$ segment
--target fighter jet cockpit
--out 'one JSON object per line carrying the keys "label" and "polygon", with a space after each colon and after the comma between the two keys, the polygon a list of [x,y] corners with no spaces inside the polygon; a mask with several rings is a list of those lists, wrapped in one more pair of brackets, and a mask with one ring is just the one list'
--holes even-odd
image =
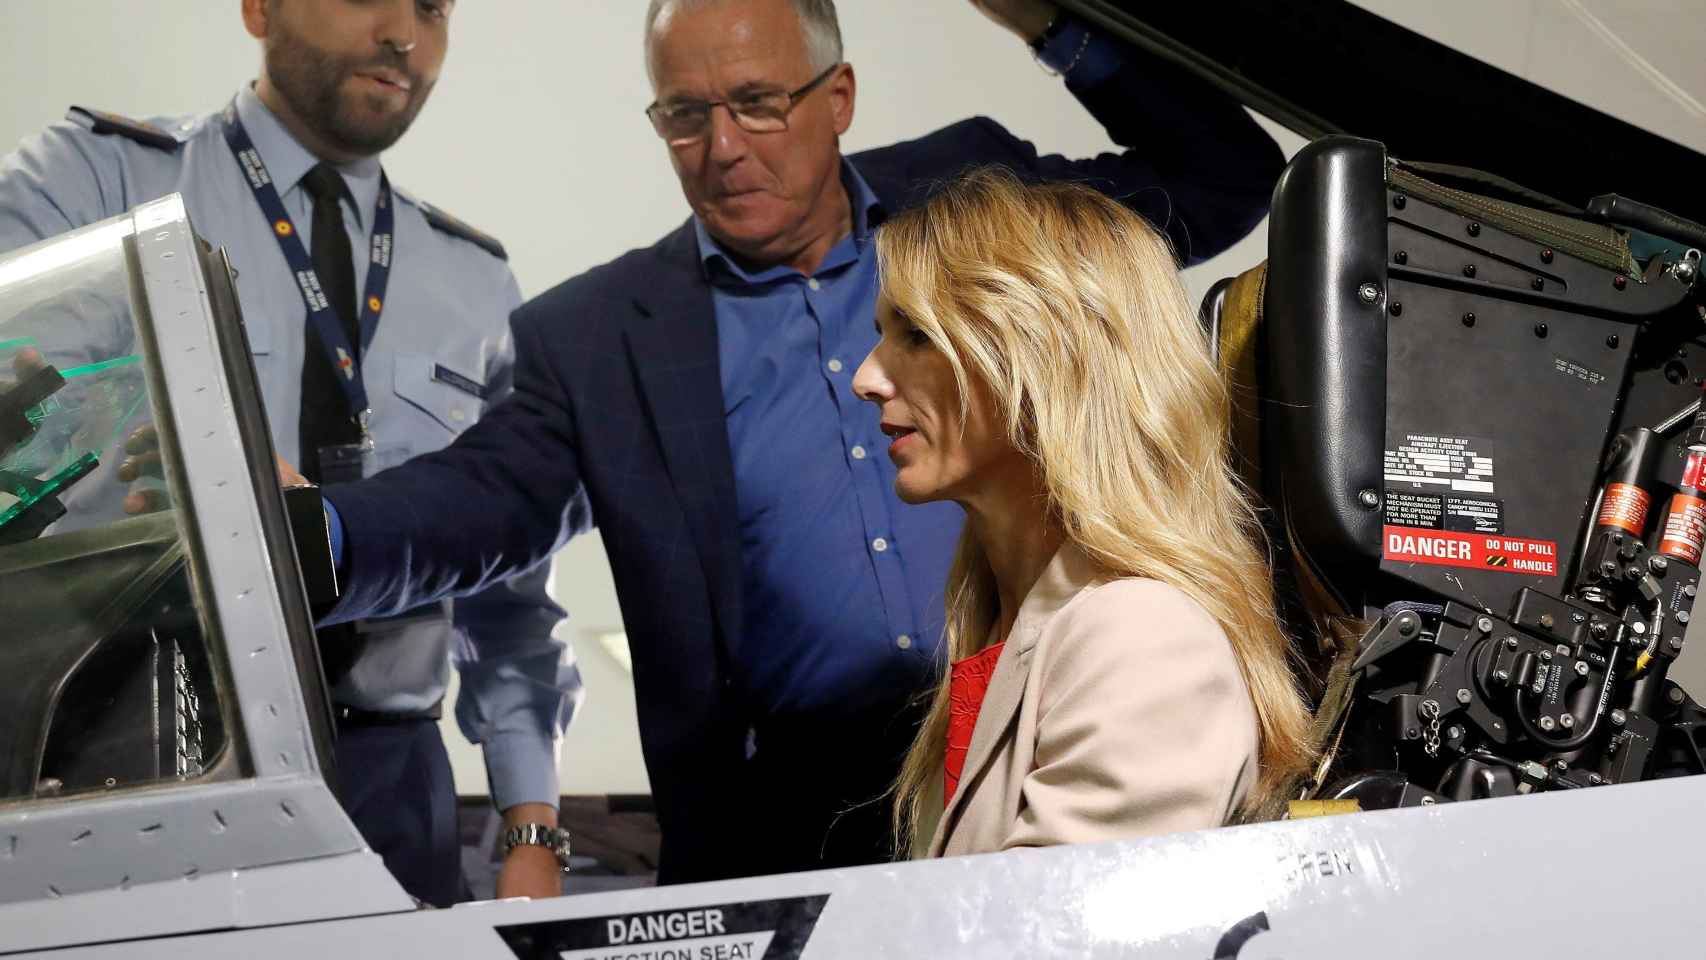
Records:
{"label": "fighter jet cockpit", "polygon": [[[10,639],[0,649],[0,672],[10,679],[0,697],[9,722],[0,755],[0,799],[13,803],[121,792],[178,781],[231,779],[246,766],[239,738],[232,737],[229,669],[210,641],[216,619],[197,593],[189,513],[174,507],[166,472],[182,485],[184,466],[175,444],[158,444],[166,401],[150,384],[161,384],[158,347],[145,330],[154,317],[132,305],[134,222],[97,226],[6,263],[0,299],[0,411],[0,564],[6,586],[0,600]],[[138,450],[130,468],[123,465],[127,444]],[[125,497],[153,508],[126,511]],[[129,484],[120,477],[148,462]]]}
{"label": "fighter jet cockpit", "polygon": [[[224,256],[197,239],[176,196],[27,249],[0,264],[0,634],[0,820],[5,821],[0,903],[48,905],[82,894],[359,849],[360,844],[328,793],[326,712],[306,600],[228,269]],[[65,928],[39,912],[32,925],[7,924],[8,950],[64,936]]]}

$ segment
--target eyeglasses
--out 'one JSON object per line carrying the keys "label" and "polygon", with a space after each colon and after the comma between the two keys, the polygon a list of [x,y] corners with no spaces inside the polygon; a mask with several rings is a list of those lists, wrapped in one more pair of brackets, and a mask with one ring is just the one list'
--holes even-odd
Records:
{"label": "eyeglasses", "polygon": [[660,137],[673,144],[690,142],[704,136],[709,127],[712,111],[719,106],[727,106],[738,126],[749,132],[758,133],[782,132],[788,129],[788,116],[797,103],[830,78],[842,64],[836,63],[805,84],[792,92],[775,91],[751,93],[724,100],[681,99],[655,102],[646,108],[646,113]]}

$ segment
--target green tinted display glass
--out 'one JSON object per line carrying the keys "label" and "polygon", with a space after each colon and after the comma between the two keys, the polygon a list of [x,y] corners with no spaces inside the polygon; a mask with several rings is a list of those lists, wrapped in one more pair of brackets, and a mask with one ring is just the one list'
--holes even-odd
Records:
{"label": "green tinted display glass", "polygon": [[[159,328],[153,324],[150,290],[205,290],[198,262],[157,256],[147,275],[132,219],[123,216],[0,257],[0,718],[0,815],[9,805],[102,796],[128,788],[239,776],[242,772],[223,688],[226,669],[195,566],[194,518],[172,491],[184,489],[184,457],[164,401],[167,385]],[[171,315],[178,336],[202,317],[175,301]],[[202,350],[186,368],[216,361],[200,339],[177,354]],[[151,237],[171,234],[171,228],[154,227]]]}
{"label": "green tinted display glass", "polygon": [[[122,430],[136,415],[148,397],[138,355],[127,355],[56,371],[59,381],[47,396],[21,411],[29,426],[19,428],[24,433],[0,459],[0,536],[8,525],[23,518],[31,507],[62,492],[100,465],[102,455],[122,447]],[[0,341],[0,371],[10,371],[12,384],[22,384],[35,372],[49,369],[39,344],[32,336]],[[7,381],[0,378],[0,389],[6,389]]]}

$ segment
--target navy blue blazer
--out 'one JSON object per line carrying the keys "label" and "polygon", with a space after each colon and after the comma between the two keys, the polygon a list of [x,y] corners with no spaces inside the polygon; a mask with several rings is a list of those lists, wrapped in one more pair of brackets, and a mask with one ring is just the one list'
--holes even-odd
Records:
{"label": "navy blue blazer", "polygon": [[[597,522],[606,545],[632,653],[643,747],[663,833],[661,881],[703,880],[744,874],[740,848],[762,832],[746,821],[742,771],[751,716],[734,670],[743,640],[738,515],[720,382],[713,302],[689,221],[657,243],[572,278],[524,305],[512,317],[517,361],[513,394],[448,447],[362,482],[325,491],[346,525],[346,588],[334,620],[410,609],[436,597],[468,594],[546,560],[568,538]],[[1261,219],[1283,160],[1274,142],[1234,103],[1149,61],[1133,61],[1095,89],[1073,91],[1126,150],[1081,160],[1045,155],[985,117],[964,121],[915,140],[850,157],[889,213],[919,204],[946,180],[975,166],[1001,164],[1030,180],[1080,180],[1119,198],[1165,229],[1186,262],[1209,257],[1245,236]]]}

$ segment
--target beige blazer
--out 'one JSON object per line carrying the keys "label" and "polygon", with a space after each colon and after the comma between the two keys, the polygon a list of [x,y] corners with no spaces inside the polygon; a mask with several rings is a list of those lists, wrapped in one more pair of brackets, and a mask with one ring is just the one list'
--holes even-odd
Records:
{"label": "beige blazer", "polygon": [[[1257,772],[1257,718],[1227,637],[1207,613],[1178,589],[1151,579],[1100,580],[1088,556],[1071,544],[1060,549],[1025,599],[995,669],[976,724],[957,793],[937,821],[927,852],[931,856],[983,853],[1018,847],[1103,841],[1215,827],[1226,823],[1252,786]],[[940,809],[940,777],[933,798]]]}

